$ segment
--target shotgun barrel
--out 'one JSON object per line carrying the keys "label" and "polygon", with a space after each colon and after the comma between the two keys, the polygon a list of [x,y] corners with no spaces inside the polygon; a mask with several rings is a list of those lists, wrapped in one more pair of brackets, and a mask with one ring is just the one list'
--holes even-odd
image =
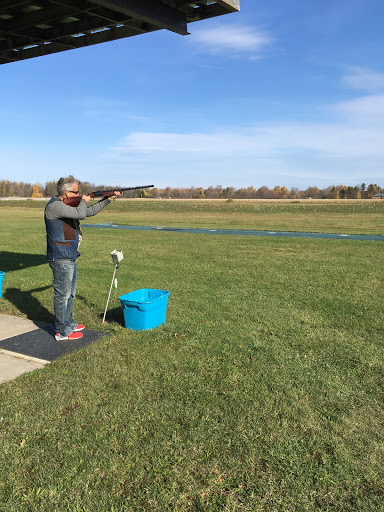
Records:
{"label": "shotgun barrel", "polygon": [[[133,190],[145,189],[154,187],[154,185],[146,185],[144,186],[128,187],[120,188],[116,188],[112,190],[108,190],[96,191],[86,194],[93,198],[100,197],[109,197],[113,196],[115,191],[124,192],[124,191]],[[80,195],[76,197],[67,198],[69,197],[64,198],[63,202],[69,206],[76,207],[80,204],[81,199]]]}
{"label": "shotgun barrel", "polygon": [[89,195],[92,197],[100,197],[105,196],[107,197],[113,195],[114,192],[117,191],[123,192],[129,190],[136,190],[141,189],[152,188],[155,186],[153,185],[147,185],[143,186],[130,187],[122,188],[117,188],[112,190],[108,190],[91,192]]}

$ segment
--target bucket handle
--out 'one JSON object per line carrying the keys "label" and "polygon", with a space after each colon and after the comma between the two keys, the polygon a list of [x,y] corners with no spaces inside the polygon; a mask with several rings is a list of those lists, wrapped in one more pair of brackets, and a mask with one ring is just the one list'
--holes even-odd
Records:
{"label": "bucket handle", "polygon": [[122,308],[125,309],[131,308],[135,308],[139,310],[140,310],[139,306],[133,304],[129,304],[125,303],[123,305],[122,303]]}

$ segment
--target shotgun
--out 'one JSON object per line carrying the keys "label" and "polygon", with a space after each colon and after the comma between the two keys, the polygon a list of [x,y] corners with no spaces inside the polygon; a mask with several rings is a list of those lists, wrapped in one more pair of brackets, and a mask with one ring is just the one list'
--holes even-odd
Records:
{"label": "shotgun", "polygon": [[[121,192],[129,190],[136,190],[140,189],[153,188],[155,185],[147,185],[145,186],[141,186],[121,188],[117,188],[112,190],[108,190],[91,192],[90,194],[86,194],[93,198],[104,197],[109,197],[113,196],[115,191],[119,191]],[[68,197],[64,198],[63,202],[68,205],[73,207],[77,207],[82,199],[79,195],[75,197]]]}

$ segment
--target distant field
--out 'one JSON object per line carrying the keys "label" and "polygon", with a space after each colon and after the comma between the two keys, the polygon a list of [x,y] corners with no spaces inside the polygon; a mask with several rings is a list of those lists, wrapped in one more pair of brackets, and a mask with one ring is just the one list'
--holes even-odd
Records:
{"label": "distant field", "polygon": [[[381,235],[384,231],[384,201],[360,200],[238,200],[231,201],[221,200],[170,200],[120,199],[115,201],[114,206],[103,212],[103,221],[121,224],[178,227],[187,227],[272,230],[358,234],[368,234]],[[0,201],[0,206],[21,209],[27,208],[40,210],[44,208],[44,202],[27,200],[28,201]],[[86,222],[99,222],[100,217],[88,218]]]}
{"label": "distant field", "polygon": [[[90,328],[107,332],[109,336],[48,366],[0,386],[0,512],[25,512],[263,512],[382,511],[384,494],[383,443],[384,321],[383,242],[204,235],[164,232],[83,229],[75,317]],[[357,203],[209,202],[139,201],[117,201],[92,220],[99,222],[126,222],[132,224],[275,228],[283,225],[293,230],[331,229],[354,233],[383,233],[382,203]],[[0,203],[0,269],[5,271],[0,312],[52,322],[51,270],[46,263],[43,205],[4,205]],[[119,295],[143,287],[167,289],[170,293],[166,323],[153,331],[137,332],[124,329],[121,306],[112,298],[106,324],[100,324],[113,271],[109,253],[115,248],[123,250],[124,258],[118,271]]]}

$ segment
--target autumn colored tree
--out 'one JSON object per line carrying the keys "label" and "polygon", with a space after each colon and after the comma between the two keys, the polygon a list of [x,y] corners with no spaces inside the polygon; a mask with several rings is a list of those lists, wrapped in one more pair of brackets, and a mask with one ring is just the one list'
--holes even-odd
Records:
{"label": "autumn colored tree", "polygon": [[298,198],[300,195],[299,189],[296,187],[292,187],[290,191],[289,192],[289,198],[292,199]]}
{"label": "autumn colored tree", "polygon": [[379,189],[377,185],[378,184],[369,184],[367,188],[367,197],[370,198],[375,194],[381,191]]}
{"label": "autumn colored tree", "polygon": [[318,187],[308,187],[305,191],[305,195],[308,197],[314,198],[318,198],[320,195],[320,191]]}
{"label": "autumn colored tree", "polygon": [[222,198],[231,199],[234,195],[235,191],[234,187],[228,187],[224,188],[219,197]]}
{"label": "autumn colored tree", "polygon": [[36,198],[40,197],[39,190],[39,186],[40,185],[36,184],[34,186],[33,184],[32,197],[32,198]]}
{"label": "autumn colored tree", "polygon": [[160,192],[158,188],[154,187],[155,188],[150,189],[150,197],[155,198],[161,197],[160,196]]}
{"label": "autumn colored tree", "polygon": [[272,196],[272,192],[265,186],[263,186],[258,189],[256,194],[256,198],[263,199],[271,198]]}

